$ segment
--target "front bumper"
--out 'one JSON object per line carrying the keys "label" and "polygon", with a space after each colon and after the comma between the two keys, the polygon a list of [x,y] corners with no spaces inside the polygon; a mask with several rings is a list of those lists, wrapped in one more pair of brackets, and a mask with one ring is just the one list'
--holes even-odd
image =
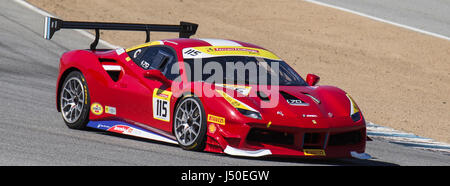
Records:
{"label": "front bumper", "polygon": [[[206,151],[224,153],[237,156],[257,157],[266,156],[291,157],[333,158],[348,158],[353,157],[365,159],[370,156],[364,155],[366,143],[366,131],[365,120],[360,121],[353,126],[322,128],[306,128],[286,126],[274,124],[268,128],[265,124],[250,123],[242,124],[230,124],[226,126],[221,125],[215,126],[219,129],[213,133],[208,132],[207,144],[205,149]],[[212,122],[207,125],[217,125]]]}

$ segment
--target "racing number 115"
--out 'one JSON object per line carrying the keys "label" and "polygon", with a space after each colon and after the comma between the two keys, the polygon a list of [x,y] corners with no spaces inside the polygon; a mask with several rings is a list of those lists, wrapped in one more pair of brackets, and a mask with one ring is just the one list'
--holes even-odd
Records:
{"label": "racing number 115", "polygon": [[157,89],[155,89],[153,95],[153,117],[156,119],[168,122],[170,121],[170,100],[172,93],[173,92]]}
{"label": "racing number 115", "polygon": [[166,118],[167,116],[167,103],[169,102],[159,99],[157,99],[156,106],[156,116],[162,118]]}

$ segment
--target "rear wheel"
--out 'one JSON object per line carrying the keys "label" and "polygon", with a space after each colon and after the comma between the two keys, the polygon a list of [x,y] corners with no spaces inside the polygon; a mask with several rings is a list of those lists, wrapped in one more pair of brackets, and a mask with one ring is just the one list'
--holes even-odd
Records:
{"label": "rear wheel", "polygon": [[59,93],[60,102],[60,108],[63,119],[68,127],[74,129],[81,129],[85,128],[89,118],[89,108],[90,100],[87,87],[87,84],[81,72],[73,71],[65,78],[63,85]]}
{"label": "rear wheel", "polygon": [[184,149],[189,150],[200,151],[204,149],[206,140],[206,119],[205,112],[200,100],[196,97],[190,96],[189,97],[185,97],[181,100],[176,108],[174,118],[174,132],[178,142],[180,146]]}

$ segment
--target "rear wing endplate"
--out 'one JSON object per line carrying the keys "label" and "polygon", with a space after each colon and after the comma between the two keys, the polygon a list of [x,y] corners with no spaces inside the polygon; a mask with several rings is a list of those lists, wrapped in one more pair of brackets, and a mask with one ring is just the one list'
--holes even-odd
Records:
{"label": "rear wing endplate", "polygon": [[50,40],[53,36],[55,32],[61,29],[90,29],[95,30],[95,40],[91,43],[90,48],[91,50],[95,50],[97,45],[100,38],[100,34],[99,30],[110,30],[133,31],[146,31],[146,42],[150,42],[150,32],[178,32],[180,38],[188,38],[196,33],[197,27],[198,29],[198,24],[191,23],[187,22],[182,22],[178,25],[149,24],[118,23],[100,22],[88,22],[66,21],[51,17],[45,17],[44,34],[43,38]]}

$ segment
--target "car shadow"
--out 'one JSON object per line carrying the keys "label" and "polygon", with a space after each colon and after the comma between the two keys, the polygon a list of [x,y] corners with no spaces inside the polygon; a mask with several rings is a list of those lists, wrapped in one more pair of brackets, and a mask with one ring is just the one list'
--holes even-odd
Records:
{"label": "car shadow", "polygon": [[379,161],[375,158],[373,156],[372,159],[365,160],[353,158],[332,158],[328,159],[322,158],[316,158],[294,157],[248,157],[232,156],[224,154],[210,153],[219,156],[224,156],[232,158],[248,160],[256,160],[272,162],[294,163],[310,165],[314,166],[315,165],[320,165],[343,166],[401,166],[394,163]]}
{"label": "car shadow", "polygon": [[[377,160],[375,156],[370,159],[366,160],[351,158],[329,159],[319,158],[292,157],[247,157],[233,156],[229,155],[210,152],[201,152],[216,156],[239,159],[247,160],[251,161],[255,160],[271,162],[275,162],[294,163],[310,165],[321,165],[344,166],[400,166],[400,165],[392,163],[380,161]],[[111,136],[143,142],[156,144],[170,146],[179,148],[179,146],[175,144],[172,144],[164,142],[148,139],[127,135],[117,133],[109,132],[97,129],[91,128],[86,128],[85,130],[99,134],[104,135]]]}

